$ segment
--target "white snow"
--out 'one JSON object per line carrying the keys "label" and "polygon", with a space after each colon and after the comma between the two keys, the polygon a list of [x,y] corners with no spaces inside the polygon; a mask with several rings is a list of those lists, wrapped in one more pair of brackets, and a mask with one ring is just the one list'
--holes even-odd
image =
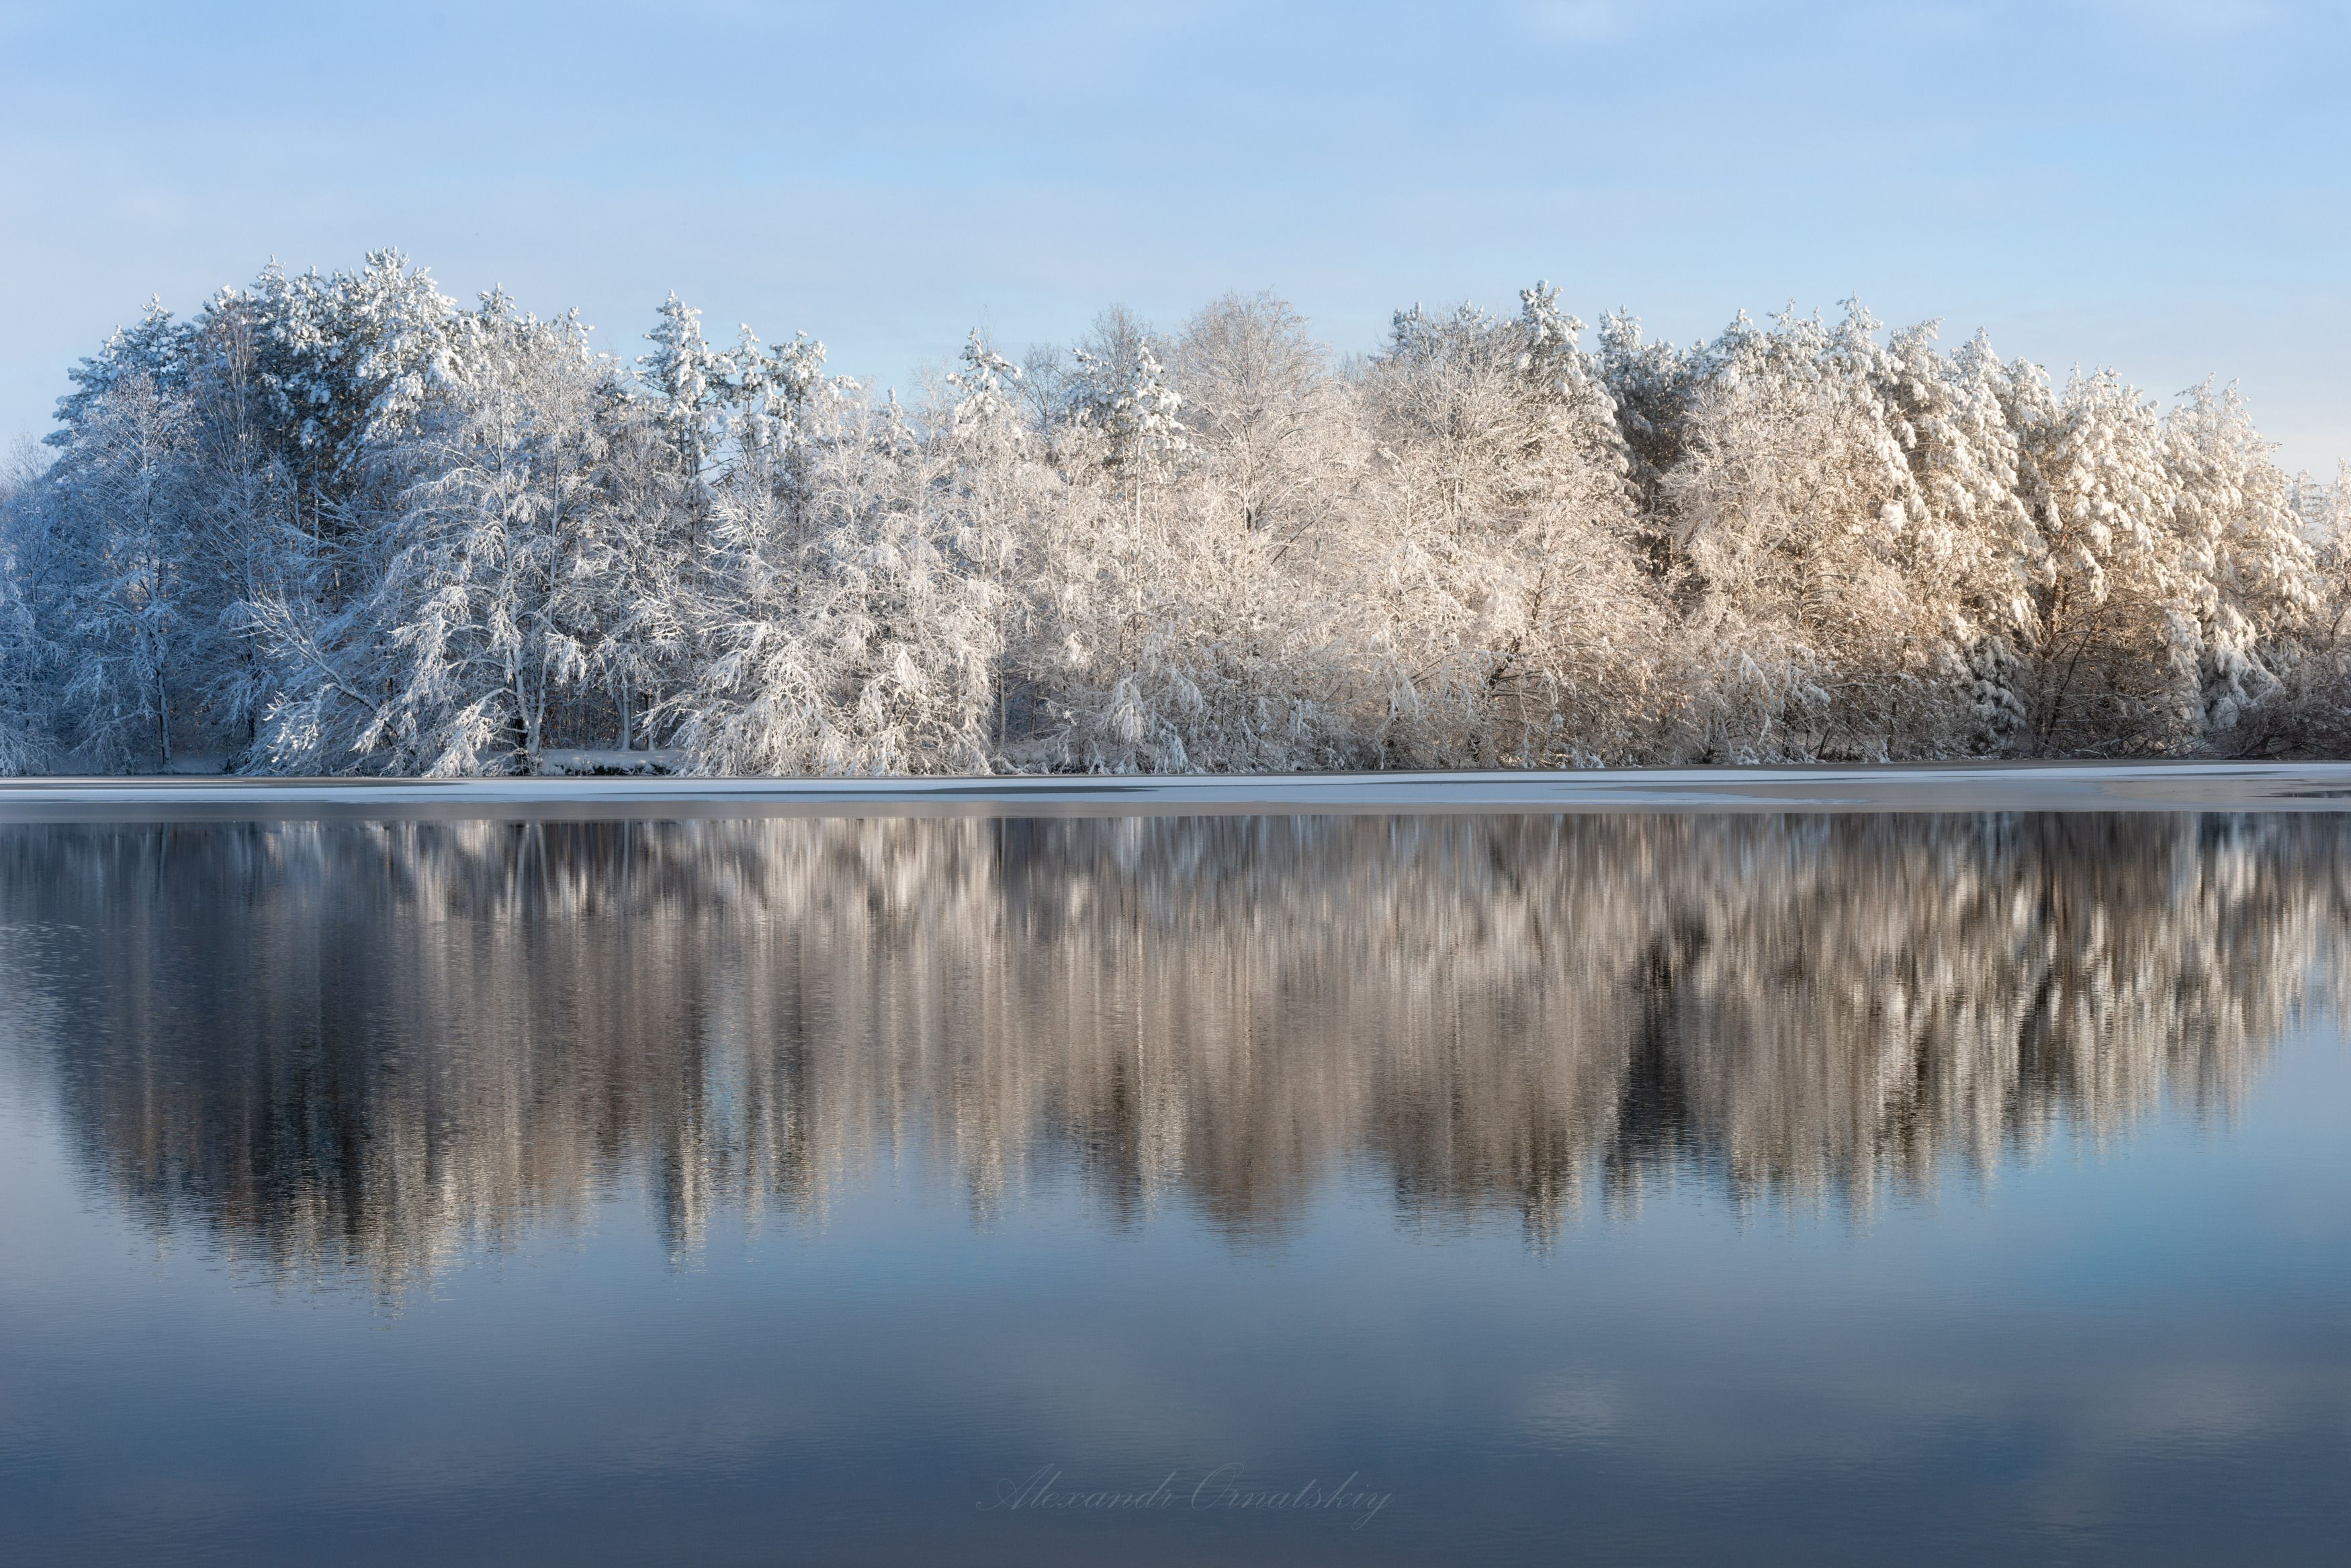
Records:
{"label": "white snow", "polygon": [[0,779],[0,822],[131,819],[525,815],[630,818],[880,815],[1094,815],[1678,812],[2288,812],[2351,810],[2351,763],[2014,764],[1365,774],[1312,775],[983,777],[902,779],[509,778],[470,780],[287,780]]}

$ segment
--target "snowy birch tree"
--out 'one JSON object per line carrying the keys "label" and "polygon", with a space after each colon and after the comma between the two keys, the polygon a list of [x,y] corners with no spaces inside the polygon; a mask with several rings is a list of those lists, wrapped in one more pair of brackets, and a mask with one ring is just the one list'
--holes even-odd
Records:
{"label": "snowy birch tree", "polygon": [[1359,460],[1343,390],[1330,370],[1328,353],[1309,336],[1305,321],[1286,303],[1269,296],[1228,296],[1210,305],[1188,322],[1171,356],[1171,381],[1184,398],[1191,455],[1207,519],[1214,525],[1292,535],[1325,514]]}

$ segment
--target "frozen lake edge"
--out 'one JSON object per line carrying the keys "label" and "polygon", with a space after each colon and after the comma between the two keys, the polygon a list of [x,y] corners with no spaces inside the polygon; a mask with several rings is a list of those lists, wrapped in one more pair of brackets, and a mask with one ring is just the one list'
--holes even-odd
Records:
{"label": "frozen lake edge", "polygon": [[1251,775],[749,779],[585,777],[470,779],[36,778],[0,780],[0,823],[393,818],[629,820],[758,816],[968,815],[999,817],[1345,814],[1698,812],[1782,813],[2194,812],[2351,811],[2351,763],[2003,763]]}

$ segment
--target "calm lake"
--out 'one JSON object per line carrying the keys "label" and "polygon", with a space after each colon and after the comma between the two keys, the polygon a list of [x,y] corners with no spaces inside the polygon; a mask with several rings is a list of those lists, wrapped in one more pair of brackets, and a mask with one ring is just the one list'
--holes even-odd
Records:
{"label": "calm lake", "polygon": [[0,826],[0,1537],[12,1562],[278,1563],[2331,1563],[2351,1551],[2351,815],[2018,814],[290,822]]}

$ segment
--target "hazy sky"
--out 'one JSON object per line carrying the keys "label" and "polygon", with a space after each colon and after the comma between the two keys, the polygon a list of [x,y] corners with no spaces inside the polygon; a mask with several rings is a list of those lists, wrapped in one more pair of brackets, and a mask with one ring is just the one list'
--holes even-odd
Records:
{"label": "hazy sky", "polygon": [[1007,347],[1068,338],[1113,301],[1167,326],[1226,289],[1276,289],[1342,348],[1372,348],[1395,306],[1467,299],[1513,309],[1518,287],[1547,276],[1587,320],[1622,305],[1673,339],[1713,334],[1732,316],[1861,298],[1890,322],[1940,316],[1952,340],[1982,325],[2005,354],[2113,367],[2153,394],[2213,376],[2239,379],[2286,463],[2331,471],[2351,437],[2351,0],[1798,5],[1714,0],[1430,5],[754,4],[46,5],[0,2],[0,439],[43,431],[68,367],[154,293],[180,311],[276,256],[292,268],[350,266],[371,245],[401,246],[462,299],[497,283],[542,313],[579,305],[608,349],[628,353],[668,290],[700,306],[714,337],[747,320],[767,339],[806,329],[829,343],[832,369],[902,384],[982,323]]}

